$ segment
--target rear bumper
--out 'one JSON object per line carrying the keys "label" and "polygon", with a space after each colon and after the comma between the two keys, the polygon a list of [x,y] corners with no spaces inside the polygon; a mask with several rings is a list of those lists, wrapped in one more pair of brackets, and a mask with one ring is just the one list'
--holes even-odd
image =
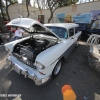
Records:
{"label": "rear bumper", "polygon": [[[51,75],[48,76],[43,78],[38,78],[38,76],[35,73],[37,70],[36,69],[33,69],[28,66],[20,62],[20,61],[17,60],[17,59],[15,60],[14,59],[12,59],[12,57],[10,56],[6,59],[7,62],[11,62],[11,63],[14,68],[14,69],[18,74],[21,74],[24,75],[25,78],[29,78],[33,80],[37,86],[43,85],[46,84],[51,79]],[[17,60],[17,61],[16,60]],[[24,66],[24,67],[23,67]]]}

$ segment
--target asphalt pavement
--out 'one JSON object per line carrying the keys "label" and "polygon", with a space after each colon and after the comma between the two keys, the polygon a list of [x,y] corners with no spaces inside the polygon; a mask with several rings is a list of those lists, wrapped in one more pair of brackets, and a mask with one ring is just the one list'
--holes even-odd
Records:
{"label": "asphalt pavement", "polygon": [[74,49],[74,50],[66,62],[66,63],[63,64],[62,69],[58,76],[54,79],[53,79],[48,83],[43,86],[37,87],[31,79],[24,78],[24,76],[22,75],[17,74],[10,65],[10,64],[5,61],[7,60],[5,60],[8,54],[4,49],[3,47],[0,47],[0,100],[63,100],[63,97],[61,91],[62,86],[67,84],[72,86],[73,89],[76,94],[77,98],[77,100],[100,100],[100,75],[94,71],[90,68],[87,62],[87,55],[89,48],[90,47],[86,46],[85,42],[80,42],[78,47]]}

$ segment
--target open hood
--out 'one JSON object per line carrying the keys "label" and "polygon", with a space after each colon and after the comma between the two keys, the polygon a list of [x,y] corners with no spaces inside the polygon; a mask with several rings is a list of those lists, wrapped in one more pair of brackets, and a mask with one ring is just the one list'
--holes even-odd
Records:
{"label": "open hood", "polygon": [[[33,30],[34,32],[34,26],[39,26],[43,28],[48,31],[49,31],[49,35],[56,37],[58,39],[60,39],[57,35],[50,30],[42,24],[39,22],[33,19],[27,18],[17,18],[10,21],[10,22],[5,25],[8,26],[12,26],[21,27],[27,31],[28,32],[34,34]],[[38,29],[39,31],[39,28]],[[40,31],[40,33],[41,33],[41,32]]]}

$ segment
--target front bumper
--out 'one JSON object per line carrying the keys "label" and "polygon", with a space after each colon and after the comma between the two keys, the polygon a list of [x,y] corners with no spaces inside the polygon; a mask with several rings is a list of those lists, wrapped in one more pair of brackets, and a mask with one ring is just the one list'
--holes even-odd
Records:
{"label": "front bumper", "polygon": [[[43,78],[38,78],[38,76],[33,72],[35,71],[36,73],[36,68],[35,70],[26,65],[24,65],[25,66],[27,67],[23,67],[23,66],[23,64],[19,61],[16,59],[18,61],[13,60],[11,56],[9,56],[6,60],[7,62],[11,62],[12,66],[13,66],[15,71],[19,74],[25,75],[24,76],[25,78],[29,78],[33,80],[37,86],[43,85],[47,83],[51,78],[51,75],[48,76]],[[18,64],[18,62],[19,62],[19,63]]]}

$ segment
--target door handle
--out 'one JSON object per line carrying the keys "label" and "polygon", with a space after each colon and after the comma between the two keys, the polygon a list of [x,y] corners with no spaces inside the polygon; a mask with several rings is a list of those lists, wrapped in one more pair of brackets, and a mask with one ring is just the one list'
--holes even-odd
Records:
{"label": "door handle", "polygon": [[74,37],[70,38],[73,39],[74,39]]}

